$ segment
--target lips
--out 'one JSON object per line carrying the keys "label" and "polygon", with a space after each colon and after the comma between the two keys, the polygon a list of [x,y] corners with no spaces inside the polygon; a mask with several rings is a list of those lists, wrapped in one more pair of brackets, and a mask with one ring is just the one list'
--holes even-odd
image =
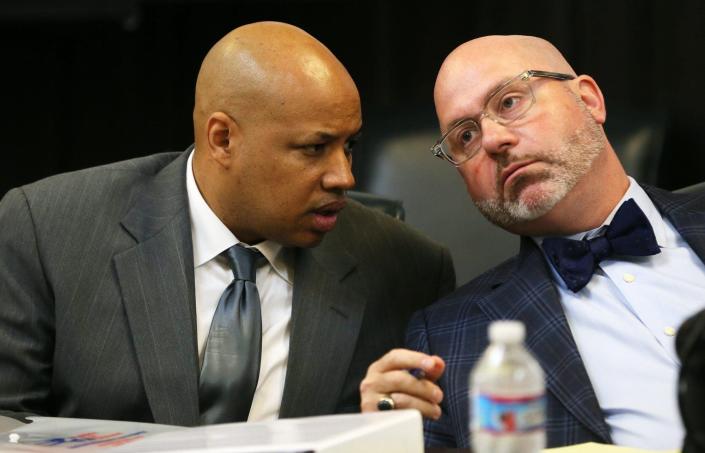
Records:
{"label": "lips", "polygon": [[527,161],[516,162],[509,165],[502,171],[500,176],[501,186],[505,187],[510,179],[520,170],[525,167],[538,161],[534,159],[526,160]]}
{"label": "lips", "polygon": [[315,229],[321,232],[329,232],[335,227],[337,220],[338,213],[346,206],[346,201],[343,199],[330,202],[316,208],[312,211],[314,228]]}

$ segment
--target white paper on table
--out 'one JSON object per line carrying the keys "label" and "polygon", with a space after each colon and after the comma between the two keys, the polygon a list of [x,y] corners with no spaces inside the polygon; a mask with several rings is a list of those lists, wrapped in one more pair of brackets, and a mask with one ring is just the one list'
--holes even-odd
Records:
{"label": "white paper on table", "polygon": [[0,452],[20,452],[75,451],[78,447],[82,451],[90,451],[114,449],[119,446],[133,444],[141,441],[150,436],[168,431],[181,430],[185,428],[175,426],[146,423],[70,418],[33,416],[28,418],[32,423],[20,425],[0,433]]}
{"label": "white paper on table", "polygon": [[[190,428],[142,423],[58,418],[36,417],[34,423],[0,434],[0,451],[46,452],[68,450],[67,445],[84,452],[95,451],[130,452],[134,453],[169,452],[289,453],[298,452],[333,453],[373,453],[377,452],[394,453],[423,453],[423,439],[421,415],[413,409],[383,412],[324,416],[249,423],[236,423]],[[52,441],[56,441],[53,446],[46,445]],[[14,442],[9,442],[14,434]]]}

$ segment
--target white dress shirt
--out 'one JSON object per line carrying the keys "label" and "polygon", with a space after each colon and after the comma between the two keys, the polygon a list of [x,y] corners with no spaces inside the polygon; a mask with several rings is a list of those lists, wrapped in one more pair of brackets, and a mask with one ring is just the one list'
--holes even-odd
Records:
{"label": "white dress shirt", "polygon": [[[643,189],[630,177],[630,186],[622,199],[602,225],[608,225],[621,204],[632,197],[651,223],[661,253],[651,256],[617,260],[603,260],[587,286],[575,293],[568,289],[556,271],[552,268],[567,320],[615,443],[619,445],[650,449],[679,449],[682,445],[684,433],[677,405],[677,378],[680,366],[675,349],[675,333],[685,319],[705,307],[705,266],[667,219],[663,218]],[[592,238],[601,232],[601,228],[570,236],[570,239]],[[543,238],[534,238],[539,244]]]}
{"label": "white dress shirt", "polygon": [[[293,290],[293,252],[272,241],[264,241],[253,246],[266,257],[267,263],[257,268],[256,283],[261,302],[262,330],[262,351],[259,377],[249,416],[248,421],[272,420],[278,417],[285,381],[289,348],[291,310]],[[200,363],[202,361],[212,319],[221,295],[234,278],[225,258],[219,254],[240,242],[208,206],[196,184],[192,168],[193,151],[187,162],[186,181],[191,223],[194,264],[196,311],[197,317],[197,340]]]}

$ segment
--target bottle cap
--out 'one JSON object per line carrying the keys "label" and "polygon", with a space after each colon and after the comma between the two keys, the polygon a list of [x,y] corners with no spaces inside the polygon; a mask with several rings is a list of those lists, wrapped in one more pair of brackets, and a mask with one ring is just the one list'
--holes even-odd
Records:
{"label": "bottle cap", "polygon": [[491,342],[512,343],[519,343],[523,342],[525,335],[525,327],[523,323],[519,321],[509,320],[502,321],[495,321],[490,324],[489,329],[489,338]]}

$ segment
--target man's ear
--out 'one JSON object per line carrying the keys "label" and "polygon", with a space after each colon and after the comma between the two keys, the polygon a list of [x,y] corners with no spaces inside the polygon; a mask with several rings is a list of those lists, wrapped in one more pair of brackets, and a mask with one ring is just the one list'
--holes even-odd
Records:
{"label": "man's ear", "polygon": [[230,167],[234,155],[236,139],[239,133],[238,124],[229,115],[223,112],[214,112],[209,117],[207,121],[207,137],[210,157],[222,165],[226,168]]}
{"label": "man's ear", "polygon": [[603,95],[599,87],[593,78],[587,75],[579,75],[577,79],[578,94],[595,120],[599,124],[604,124],[606,120],[606,109]]}

